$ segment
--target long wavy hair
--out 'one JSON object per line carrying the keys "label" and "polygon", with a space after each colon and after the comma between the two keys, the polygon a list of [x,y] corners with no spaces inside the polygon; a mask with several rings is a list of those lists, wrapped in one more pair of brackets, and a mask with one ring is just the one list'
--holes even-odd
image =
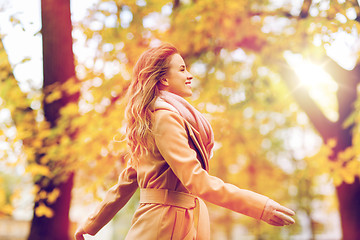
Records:
{"label": "long wavy hair", "polygon": [[150,149],[154,148],[153,144],[151,132],[151,123],[153,115],[152,111],[155,100],[159,93],[158,84],[159,80],[167,73],[172,54],[173,55],[179,52],[173,45],[167,43],[160,44],[160,46],[148,49],[140,56],[133,70],[133,78],[127,93],[128,103],[125,112],[125,117],[127,125],[126,130],[126,138],[129,149],[129,155],[131,164],[137,166],[139,158],[143,155],[148,153]]}

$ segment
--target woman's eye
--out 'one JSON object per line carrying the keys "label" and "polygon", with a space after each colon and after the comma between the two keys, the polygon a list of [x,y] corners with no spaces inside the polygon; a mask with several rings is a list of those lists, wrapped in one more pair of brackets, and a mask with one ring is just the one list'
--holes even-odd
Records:
{"label": "woman's eye", "polygon": [[182,71],[182,72],[186,70],[184,69],[179,70]]}

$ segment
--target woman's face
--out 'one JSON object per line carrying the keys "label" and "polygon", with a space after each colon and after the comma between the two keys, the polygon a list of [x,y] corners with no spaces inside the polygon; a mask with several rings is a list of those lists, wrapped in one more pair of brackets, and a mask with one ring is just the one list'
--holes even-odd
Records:
{"label": "woman's face", "polygon": [[171,58],[169,65],[169,69],[166,75],[160,81],[162,84],[161,89],[164,90],[171,92],[178,95],[182,97],[190,97],[192,94],[191,85],[191,81],[194,77],[186,70],[186,66],[184,61],[182,57],[178,54],[173,54]]}

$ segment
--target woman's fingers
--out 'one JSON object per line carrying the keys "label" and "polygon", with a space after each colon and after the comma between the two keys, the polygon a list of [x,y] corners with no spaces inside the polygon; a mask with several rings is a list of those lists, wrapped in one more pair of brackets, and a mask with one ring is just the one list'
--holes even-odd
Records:
{"label": "woman's fingers", "polygon": [[293,224],[296,223],[294,219],[289,216],[295,216],[295,212],[290,209],[285,207],[274,201],[270,199],[269,199],[266,204],[264,208],[264,211],[262,216],[261,219],[270,224],[276,226],[281,226]]}
{"label": "woman's fingers", "polygon": [[284,213],[288,215],[293,216],[295,215],[295,212],[292,210],[279,204],[280,205],[276,207],[276,210]]}
{"label": "woman's fingers", "polygon": [[78,240],[84,240],[84,238],[82,234],[78,234],[78,232],[75,236],[75,239]]}
{"label": "woman's fingers", "polygon": [[287,225],[296,223],[295,222],[295,220],[289,216],[279,211],[274,211],[274,216],[278,218],[286,224]]}
{"label": "woman's fingers", "polygon": [[75,240],[85,240],[83,234],[84,236],[85,232],[82,228],[79,228],[76,232],[74,238],[75,236]]}
{"label": "woman's fingers", "polygon": [[82,234],[80,235],[81,234],[77,234],[75,237],[76,240],[84,240],[84,238]]}
{"label": "woman's fingers", "polygon": [[282,223],[277,222],[279,221],[275,221],[271,219],[270,219],[268,223],[274,226],[284,226],[284,224]]}

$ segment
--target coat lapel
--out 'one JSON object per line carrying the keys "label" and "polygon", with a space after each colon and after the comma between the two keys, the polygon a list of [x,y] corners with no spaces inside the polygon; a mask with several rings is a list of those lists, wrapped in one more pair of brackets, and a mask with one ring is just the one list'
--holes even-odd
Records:
{"label": "coat lapel", "polygon": [[199,160],[206,171],[209,171],[209,161],[207,153],[206,155],[206,150],[201,140],[200,134],[199,133],[190,123],[185,120],[185,124],[187,129],[188,134],[194,145],[196,149],[200,153],[201,157]]}
{"label": "coat lapel", "polygon": [[[196,149],[200,154],[201,159],[198,159],[200,162],[203,168],[207,171],[209,171],[209,158],[206,152],[205,146],[203,145],[200,134],[199,133],[189,122],[184,119],[185,124],[188,135],[190,139],[193,143]],[[154,105],[154,111],[162,109],[167,110],[169,110],[177,113],[180,114],[173,106],[167,103],[161,99],[157,98]]]}

